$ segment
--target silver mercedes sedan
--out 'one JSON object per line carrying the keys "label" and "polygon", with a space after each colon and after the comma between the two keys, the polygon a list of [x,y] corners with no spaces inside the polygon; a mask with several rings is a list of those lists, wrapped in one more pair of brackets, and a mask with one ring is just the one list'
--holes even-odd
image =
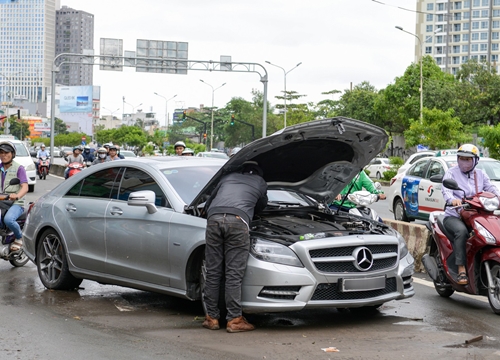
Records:
{"label": "silver mercedes sedan", "polygon": [[288,311],[316,307],[359,308],[372,309],[390,300],[407,298],[414,295],[412,280],[414,261],[401,235],[384,224],[352,215],[333,213],[327,206],[350,180],[383,149],[388,139],[383,129],[360,121],[344,118],[332,118],[292,126],[247,145],[229,160],[188,157],[164,157],[120,160],[96,165],[70,178],[39,199],[30,210],[23,233],[27,255],[36,264],[41,281],[48,289],[61,290],[76,289],[83,279],[167,294],[200,301],[204,283],[205,203],[223,175],[240,170],[244,161],[257,161],[263,170],[268,187],[268,205],[263,212],[255,216],[250,225],[251,247],[242,290],[242,306],[246,313]]}

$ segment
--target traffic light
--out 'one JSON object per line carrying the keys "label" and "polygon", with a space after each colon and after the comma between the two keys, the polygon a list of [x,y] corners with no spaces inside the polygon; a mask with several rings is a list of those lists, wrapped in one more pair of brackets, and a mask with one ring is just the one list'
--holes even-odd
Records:
{"label": "traffic light", "polygon": [[185,120],[186,118],[186,110],[183,111],[182,119]]}
{"label": "traffic light", "polygon": [[207,134],[205,132],[203,135],[204,140],[205,139],[207,138]]}
{"label": "traffic light", "polygon": [[234,125],[235,117],[234,115],[231,115],[231,119],[230,124],[232,127]]}

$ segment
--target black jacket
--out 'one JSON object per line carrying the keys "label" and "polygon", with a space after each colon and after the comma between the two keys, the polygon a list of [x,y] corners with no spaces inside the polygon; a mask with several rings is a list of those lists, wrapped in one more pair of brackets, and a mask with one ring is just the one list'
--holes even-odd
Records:
{"label": "black jacket", "polygon": [[249,225],[254,215],[265,208],[268,200],[267,195],[267,183],[259,175],[247,173],[232,173],[223,177],[207,202],[205,206],[207,210],[207,217],[216,214],[227,213],[240,216]]}

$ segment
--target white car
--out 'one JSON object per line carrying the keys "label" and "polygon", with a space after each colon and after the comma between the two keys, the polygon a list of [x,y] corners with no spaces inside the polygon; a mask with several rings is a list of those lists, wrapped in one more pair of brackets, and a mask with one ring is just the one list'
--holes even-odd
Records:
{"label": "white car", "polygon": [[6,139],[13,143],[16,148],[16,154],[15,161],[22,165],[25,168],[27,175],[29,192],[33,192],[36,182],[36,169],[35,164],[32,158],[28,149],[22,141],[11,139]]}
{"label": "white car", "polygon": [[[457,155],[452,156],[438,157],[426,157],[418,160],[405,172],[398,174],[391,180],[389,189],[386,193],[390,211],[394,213],[395,220],[406,221],[411,221],[417,219],[428,220],[430,213],[434,211],[443,211],[445,205],[441,190],[443,184],[430,181],[430,177],[434,175],[444,175],[449,168],[457,165]],[[490,158],[480,158],[477,168],[482,169],[489,177],[492,183],[500,189],[500,161]]]}
{"label": "white car", "polygon": [[390,164],[389,159],[387,158],[383,158],[377,157],[379,158],[374,158],[368,165],[368,166],[364,169],[369,171],[369,175],[371,178],[375,178],[379,181],[383,176],[384,172],[393,168],[394,166]]}
{"label": "white car", "polygon": [[411,155],[410,156],[406,161],[398,170],[398,174],[402,173],[405,171],[413,164],[418,160],[425,157],[429,157],[434,156],[436,155],[436,151],[420,151],[422,152],[418,152]]}

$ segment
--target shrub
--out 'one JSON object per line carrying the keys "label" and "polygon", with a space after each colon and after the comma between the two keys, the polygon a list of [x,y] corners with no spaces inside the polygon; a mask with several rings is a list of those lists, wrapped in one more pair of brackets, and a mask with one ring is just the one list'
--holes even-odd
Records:
{"label": "shrub", "polygon": [[390,169],[392,170],[388,170],[383,173],[383,180],[386,181],[390,181],[397,173],[397,169]]}

